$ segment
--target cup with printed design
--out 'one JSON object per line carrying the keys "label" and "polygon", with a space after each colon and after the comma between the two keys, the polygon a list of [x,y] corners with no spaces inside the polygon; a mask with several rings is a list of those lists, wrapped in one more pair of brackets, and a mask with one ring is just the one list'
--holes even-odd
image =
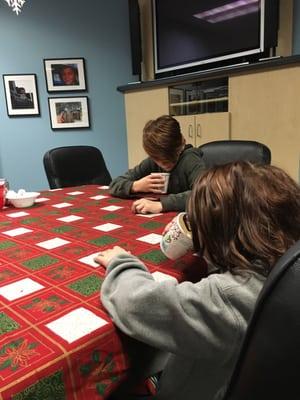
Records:
{"label": "cup with printed design", "polygon": [[164,233],[161,239],[160,246],[162,251],[169,259],[173,260],[177,259],[181,257],[193,249],[192,233],[188,221],[186,212],[182,212],[177,215],[172,221],[170,227],[167,232]]}

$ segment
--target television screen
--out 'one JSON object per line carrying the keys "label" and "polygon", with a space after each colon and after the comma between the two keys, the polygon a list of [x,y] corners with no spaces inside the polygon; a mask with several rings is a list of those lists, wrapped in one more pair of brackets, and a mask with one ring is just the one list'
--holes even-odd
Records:
{"label": "television screen", "polygon": [[257,59],[262,56],[269,56],[269,50],[277,44],[278,14],[278,0],[272,0],[153,0],[154,47],[155,73],[159,74],[169,72],[176,74],[185,72],[192,68],[201,69],[208,68],[208,64],[217,66],[230,60],[231,65],[237,62],[231,59],[247,60],[254,55],[258,55]]}

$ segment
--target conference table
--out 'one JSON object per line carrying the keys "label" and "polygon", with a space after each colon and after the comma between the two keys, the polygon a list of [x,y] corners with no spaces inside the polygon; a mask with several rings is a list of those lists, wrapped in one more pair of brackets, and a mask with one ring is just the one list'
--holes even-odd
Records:
{"label": "conference table", "polygon": [[33,207],[19,209],[8,205],[0,211],[0,399],[30,400],[99,400],[106,399],[130,372],[130,360],[120,333],[101,304],[100,293],[106,270],[94,261],[94,257],[102,250],[117,245],[130,251],[137,256],[147,265],[155,280],[160,281],[167,279],[196,280],[199,263],[194,254],[189,254],[176,261],[169,261],[161,251],[159,244],[163,228],[176,214],[164,213],[153,215],[133,214],[131,210],[132,201],[110,197],[107,186],[88,185],[84,186],[42,191]]}

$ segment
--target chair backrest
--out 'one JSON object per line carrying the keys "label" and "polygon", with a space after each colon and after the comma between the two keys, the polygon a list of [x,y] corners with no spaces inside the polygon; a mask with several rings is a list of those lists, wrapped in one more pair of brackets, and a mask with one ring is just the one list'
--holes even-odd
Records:
{"label": "chair backrest", "polygon": [[259,164],[270,164],[271,160],[271,150],[265,145],[256,141],[242,140],[220,140],[206,143],[198,147],[203,151],[203,160],[206,167],[207,168],[232,162],[241,160]]}
{"label": "chair backrest", "polygon": [[65,146],[51,149],[45,153],[43,160],[46,175],[51,189],[63,187],[77,186],[87,184],[97,184],[108,185],[111,181],[111,176],[107,168],[102,154],[100,150],[92,146]]}
{"label": "chair backrest", "polygon": [[253,316],[249,324],[236,366],[226,393],[223,400],[267,400],[300,399],[299,373],[300,369],[300,241],[293,245],[277,263],[268,277],[256,304]]}

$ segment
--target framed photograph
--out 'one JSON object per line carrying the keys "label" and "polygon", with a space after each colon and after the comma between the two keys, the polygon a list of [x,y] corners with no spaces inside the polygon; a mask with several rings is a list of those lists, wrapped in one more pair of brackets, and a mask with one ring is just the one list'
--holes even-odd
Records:
{"label": "framed photograph", "polygon": [[16,75],[8,74],[3,76],[4,86],[8,116],[36,116],[40,115],[38,97],[37,91],[36,74],[18,74]]}
{"label": "framed photograph", "polygon": [[60,98],[56,97],[54,98],[48,98],[49,104],[49,109],[51,125],[51,129],[67,129],[82,128],[86,128],[90,127],[89,119],[88,102],[88,97],[64,97]]}
{"label": "framed photograph", "polygon": [[84,58],[64,58],[62,59],[44,59],[44,65],[47,88],[48,92],[76,91],[86,91],[85,67]]}

